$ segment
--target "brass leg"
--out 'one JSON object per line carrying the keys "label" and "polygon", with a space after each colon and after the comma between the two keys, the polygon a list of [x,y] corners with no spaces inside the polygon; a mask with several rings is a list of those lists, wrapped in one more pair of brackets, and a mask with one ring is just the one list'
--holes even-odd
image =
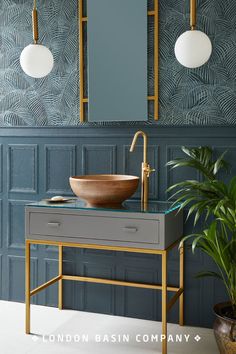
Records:
{"label": "brass leg", "polygon": [[[179,280],[180,284],[180,288],[184,288],[184,244],[180,249],[180,278]],[[180,296],[179,301],[179,325],[182,326],[184,325],[184,294],[183,292]]]}
{"label": "brass leg", "polygon": [[30,242],[28,241],[26,241],[25,248],[25,303],[26,309],[25,326],[25,330],[26,334],[30,334]]}
{"label": "brass leg", "polygon": [[[63,307],[63,288],[62,279],[60,279],[58,283],[58,307],[61,311]],[[63,272],[63,246],[59,245],[59,255],[58,260],[59,264],[58,265],[58,270],[59,276],[62,276]]]}
{"label": "brass leg", "polygon": [[165,251],[163,251],[162,256],[162,334],[163,338],[162,343],[162,354],[167,354],[167,252]]}

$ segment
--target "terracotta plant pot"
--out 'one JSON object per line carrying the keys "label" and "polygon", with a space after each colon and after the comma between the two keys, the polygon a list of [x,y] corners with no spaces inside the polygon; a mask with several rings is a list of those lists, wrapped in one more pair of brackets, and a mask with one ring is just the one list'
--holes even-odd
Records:
{"label": "terracotta plant pot", "polygon": [[229,317],[227,317],[227,313],[229,313],[232,308],[232,307],[231,303],[227,302],[228,303],[222,303],[215,305],[214,310],[216,317],[216,319],[214,323],[214,332],[220,354],[236,354],[236,319],[233,319]]}

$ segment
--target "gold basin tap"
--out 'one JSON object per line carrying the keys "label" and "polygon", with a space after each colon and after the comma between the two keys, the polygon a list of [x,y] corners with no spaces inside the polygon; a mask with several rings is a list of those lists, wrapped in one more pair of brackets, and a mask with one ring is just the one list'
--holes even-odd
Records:
{"label": "gold basin tap", "polygon": [[155,171],[155,169],[152,169],[147,161],[147,135],[143,131],[139,131],[135,133],[130,149],[130,152],[133,152],[137,141],[137,137],[142,136],[143,138],[143,160],[141,168],[141,178],[142,182],[141,191],[141,201],[142,205],[146,206],[148,202],[149,188],[149,181],[150,173]]}

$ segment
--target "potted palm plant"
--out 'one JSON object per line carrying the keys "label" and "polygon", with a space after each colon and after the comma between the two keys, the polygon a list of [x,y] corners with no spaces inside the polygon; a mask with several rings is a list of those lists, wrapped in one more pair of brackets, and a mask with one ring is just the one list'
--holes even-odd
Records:
{"label": "potted palm plant", "polygon": [[214,310],[216,315],[216,319],[214,325],[214,331],[217,343],[221,354],[236,354],[236,177],[232,178],[228,184],[219,178],[219,171],[227,173],[228,168],[228,164],[224,159],[225,153],[214,159],[212,150],[208,147],[188,148],[182,147],[185,157],[170,161],[167,165],[173,168],[190,167],[199,171],[201,176],[200,181],[196,180],[187,180],[176,184],[169,187],[168,191],[172,193],[171,198],[175,199],[175,203],[181,203],[181,208],[188,207],[188,217],[193,214],[194,218],[194,225],[196,225],[200,219],[204,221],[204,226],[201,231],[184,237],[181,242],[191,240],[192,253],[197,248],[206,253],[214,262],[216,266],[216,271],[204,271],[197,276],[213,276],[219,278],[223,283],[229,298],[228,302],[215,305]]}

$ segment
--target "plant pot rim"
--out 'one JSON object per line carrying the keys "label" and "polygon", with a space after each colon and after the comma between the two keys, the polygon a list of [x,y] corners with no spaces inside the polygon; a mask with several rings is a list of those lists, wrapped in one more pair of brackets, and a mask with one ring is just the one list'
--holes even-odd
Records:
{"label": "plant pot rim", "polygon": [[222,313],[222,310],[226,308],[227,307],[232,307],[232,303],[230,302],[222,302],[224,303],[219,303],[217,304],[213,307],[215,315],[220,318],[224,320],[230,321],[231,322],[235,324],[236,323],[236,319],[235,319],[228,317]]}

